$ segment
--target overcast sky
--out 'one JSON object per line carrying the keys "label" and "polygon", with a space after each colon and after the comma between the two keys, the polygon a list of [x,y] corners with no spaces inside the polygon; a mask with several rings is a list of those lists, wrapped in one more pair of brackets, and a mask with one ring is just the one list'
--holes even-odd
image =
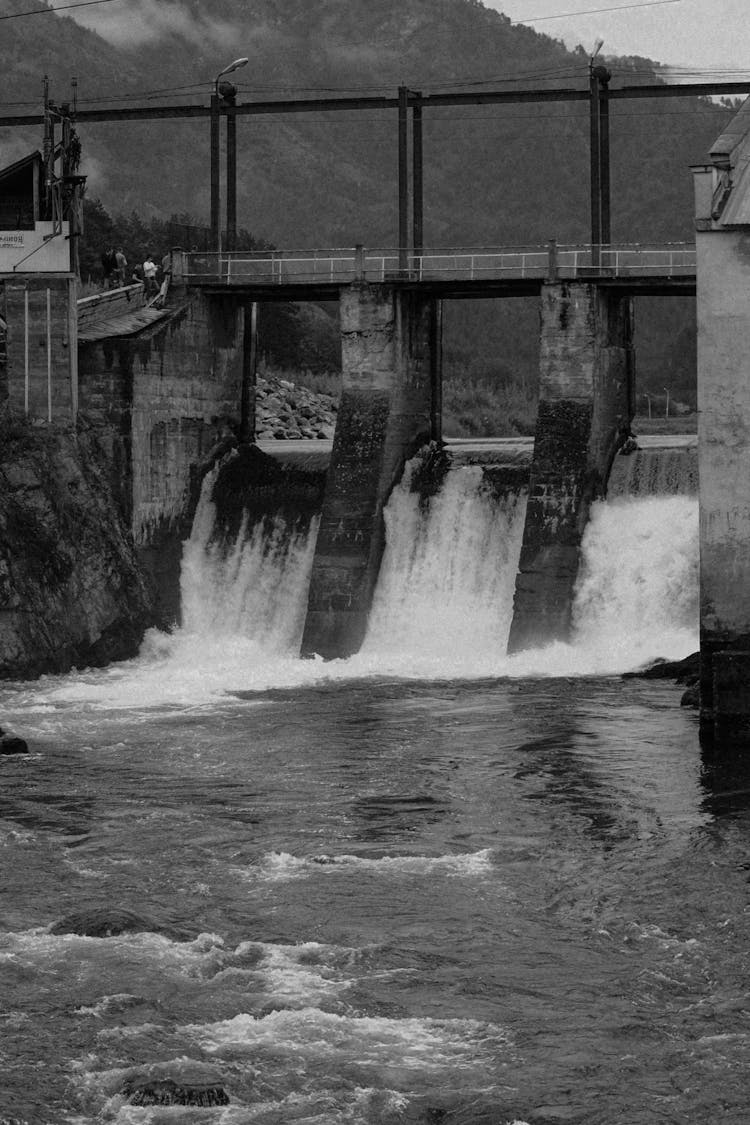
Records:
{"label": "overcast sky", "polygon": [[675,0],[655,2],[631,0],[484,0],[485,5],[503,12],[514,21],[528,21],[535,30],[562,40],[570,47],[580,43],[590,51],[598,37],[605,40],[604,53],[645,56],[664,63],[713,71],[724,69],[750,71],[750,0]]}

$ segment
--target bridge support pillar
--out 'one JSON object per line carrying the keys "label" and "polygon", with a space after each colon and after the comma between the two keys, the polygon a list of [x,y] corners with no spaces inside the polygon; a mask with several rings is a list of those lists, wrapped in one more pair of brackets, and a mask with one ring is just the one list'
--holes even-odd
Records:
{"label": "bridge support pillar", "polygon": [[509,653],[569,638],[574,586],[578,569],[580,546],[592,501],[604,494],[613,456],[628,432],[633,413],[634,359],[632,345],[632,305],[631,300],[584,282],[545,284],[541,297],[541,331],[539,400],[526,520],[515,594],[514,614],[509,641]]}
{"label": "bridge support pillar", "polygon": [[320,654],[326,659],[351,655],[359,649],[364,636],[384,545],[383,509],[409,458],[425,443],[440,436],[436,431],[440,376],[441,304],[432,298],[386,286],[357,283],[341,291],[342,391],[313,566],[302,648],[302,655]]}

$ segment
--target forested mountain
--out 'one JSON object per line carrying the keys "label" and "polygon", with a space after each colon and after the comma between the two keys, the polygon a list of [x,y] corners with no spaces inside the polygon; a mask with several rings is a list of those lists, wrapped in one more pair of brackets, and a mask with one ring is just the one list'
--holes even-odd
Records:
{"label": "forested mountain", "polygon": [[[83,7],[66,16],[46,14],[4,21],[0,53],[5,72],[6,113],[39,107],[42,74],[49,73],[52,96],[63,101],[76,75],[81,109],[137,103],[207,103],[214,77],[236,55],[247,55],[251,62],[233,76],[241,101],[357,93],[395,93],[399,83],[429,94],[443,90],[560,85],[586,89],[589,62],[584,51],[570,52],[559,42],[516,24],[475,0],[131,0]],[[434,245],[523,244],[555,237],[561,242],[586,240],[588,228],[588,119],[586,103],[560,103],[435,108],[425,112],[425,242]],[[369,111],[242,117],[238,124],[238,221],[243,227],[279,246],[396,245],[396,111]],[[616,101],[611,104],[613,240],[689,240],[692,236],[692,188],[689,166],[701,160],[731,114],[706,99]],[[208,119],[80,125],[89,198],[99,198],[111,213],[139,212],[145,218],[183,212],[208,221]],[[453,312],[448,351],[459,364],[470,361],[466,347],[477,339],[471,314]],[[635,58],[611,60],[612,86],[655,79],[654,63]],[[499,316],[503,370],[513,372],[522,342],[513,317]],[[40,143],[39,130],[4,129],[0,135],[8,161]],[[0,12],[18,10],[17,0],[0,0]],[[25,0],[25,10],[43,9],[39,0]]]}

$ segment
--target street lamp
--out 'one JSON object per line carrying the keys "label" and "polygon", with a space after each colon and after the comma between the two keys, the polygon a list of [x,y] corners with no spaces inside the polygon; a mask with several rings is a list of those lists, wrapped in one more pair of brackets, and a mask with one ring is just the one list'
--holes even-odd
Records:
{"label": "street lamp", "polygon": [[220,106],[221,96],[219,90],[219,80],[224,76],[246,65],[249,60],[246,56],[233,61],[216,75],[211,96],[211,106],[210,119],[211,125],[210,148],[211,208],[211,250],[218,254],[221,250],[220,189]]}

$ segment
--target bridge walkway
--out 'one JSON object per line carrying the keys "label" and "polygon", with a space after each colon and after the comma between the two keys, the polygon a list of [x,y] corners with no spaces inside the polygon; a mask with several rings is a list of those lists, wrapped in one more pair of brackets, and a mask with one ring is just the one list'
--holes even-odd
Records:
{"label": "bridge walkway", "polygon": [[432,248],[419,251],[361,247],[303,250],[243,251],[215,254],[173,252],[173,273],[191,287],[258,293],[259,299],[287,299],[298,294],[309,298],[319,295],[333,296],[342,286],[358,281],[417,289],[440,296],[469,296],[487,292],[502,295],[530,295],[539,292],[545,281],[585,281],[646,294],[661,292],[694,292],[696,263],[695,245],[687,243],[635,245],[559,245],[553,241],[543,246],[460,248]]}

